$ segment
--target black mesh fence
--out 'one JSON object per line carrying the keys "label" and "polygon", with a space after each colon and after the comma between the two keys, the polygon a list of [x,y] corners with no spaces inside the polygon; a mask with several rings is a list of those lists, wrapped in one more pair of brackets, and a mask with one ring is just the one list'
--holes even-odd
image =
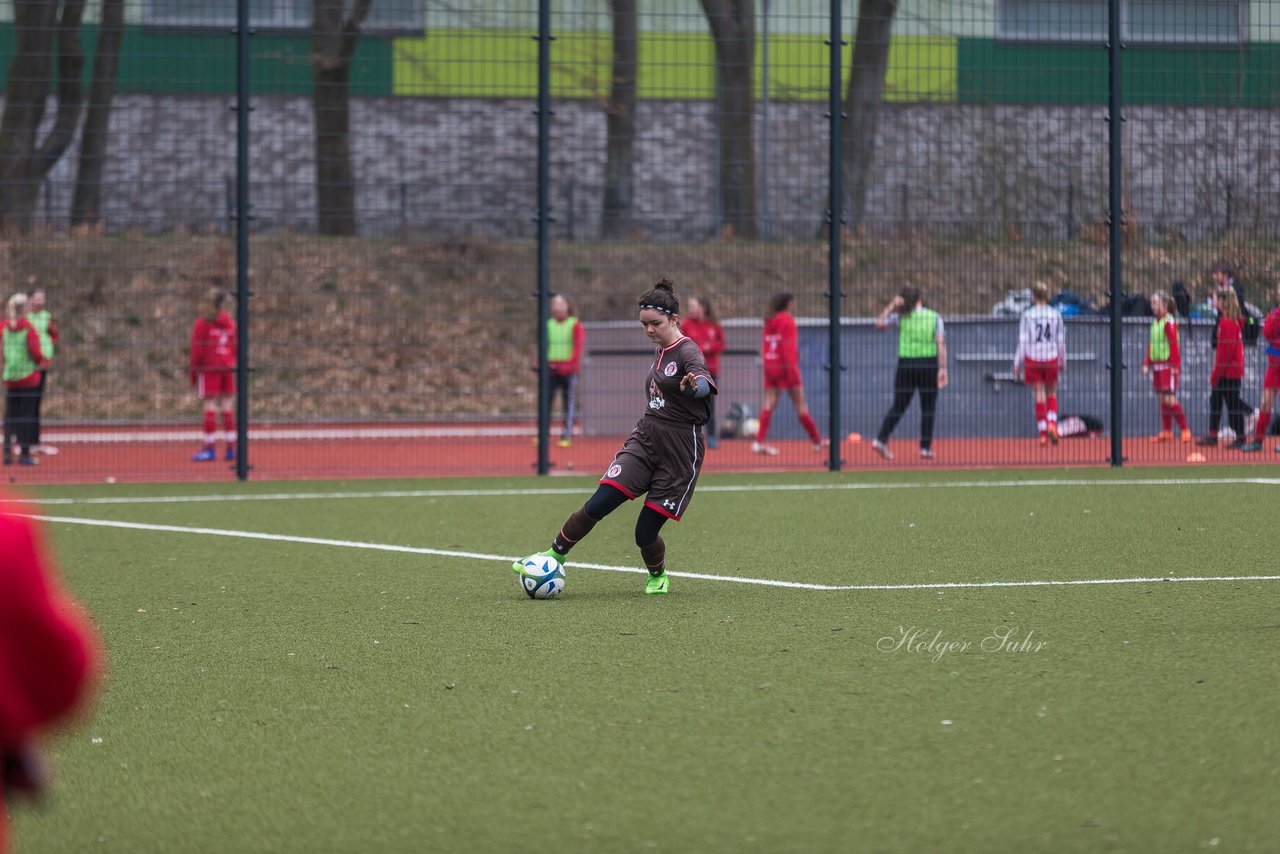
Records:
{"label": "black mesh fence", "polygon": [[[637,297],[662,277],[674,281],[689,331],[701,339],[709,322],[688,324],[690,297],[720,326],[719,387],[705,470],[1108,464],[1118,445],[1128,463],[1277,460],[1268,441],[1252,456],[1235,446],[1265,437],[1266,316],[1276,304],[1275,231],[1280,218],[1279,33],[1267,2],[1176,0],[843,3],[837,93],[832,94],[831,5],[773,0],[577,0],[550,8],[550,42],[540,41],[537,0],[461,7],[429,0],[255,0],[249,4],[248,255],[237,252],[237,2],[102,1],[82,3],[0,3],[0,61],[4,100],[0,142],[0,272],[9,296],[40,292],[58,337],[44,378],[38,437],[29,430],[30,352],[17,314],[6,335],[9,472],[21,481],[233,478],[235,450],[259,477],[527,473],[539,464],[538,294],[564,294],[585,337],[576,355],[565,323],[551,328],[573,368],[574,423],[555,395],[546,456],[552,471],[600,471],[648,405],[644,382],[654,351],[637,323]],[[236,372],[212,300],[233,319],[245,291],[249,362]],[[548,170],[538,172],[538,68],[541,49],[549,62]],[[248,382],[247,449],[239,445],[230,376]],[[1229,280],[1244,323],[1221,327],[1215,291]],[[1121,75],[1113,80],[1107,23],[1119,13]],[[795,335],[766,322],[786,294]],[[840,223],[832,235],[829,194],[834,170],[841,186]],[[1118,406],[1113,387],[1113,335],[1122,345]],[[922,299],[916,312],[888,308],[902,294]],[[840,132],[839,157],[831,158],[832,102]],[[1112,224],[1112,187],[1121,189],[1124,215]],[[550,208],[537,210],[541,179]]]}

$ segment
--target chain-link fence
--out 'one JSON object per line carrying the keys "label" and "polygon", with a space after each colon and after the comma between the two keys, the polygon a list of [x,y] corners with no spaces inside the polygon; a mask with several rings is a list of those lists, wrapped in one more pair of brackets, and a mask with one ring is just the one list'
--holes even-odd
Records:
{"label": "chain-link fence", "polygon": [[[58,337],[38,392],[29,391],[33,358],[17,315],[5,335],[10,473],[20,480],[232,478],[227,452],[246,433],[254,477],[512,473],[602,470],[648,403],[644,383],[654,352],[637,323],[637,297],[663,276],[674,281],[689,331],[703,339],[715,319],[723,348],[705,470],[1105,464],[1119,451],[1131,462],[1277,460],[1268,441],[1251,457],[1232,446],[1265,435],[1266,316],[1276,303],[1275,223],[1280,221],[1280,25],[1269,3],[1232,0],[1006,0],[813,3],[796,0],[579,0],[552,4],[542,40],[538,0],[460,7],[428,0],[252,0],[247,62],[239,63],[236,1],[100,0],[96,2],[0,2],[4,110],[0,136],[0,270],[8,295],[41,291]],[[576,350],[570,321],[548,326],[554,368],[539,385],[539,298],[566,295],[583,337]],[[1230,278],[1245,322],[1221,326],[1214,292]],[[539,450],[539,387],[554,395],[546,454]],[[247,364],[213,311],[213,293],[247,342]],[[244,424],[234,423],[233,375],[248,383]],[[550,115],[539,117],[539,59],[545,61]],[[247,187],[247,243],[236,241],[241,187]],[[916,312],[889,307],[903,293],[923,300]],[[795,330],[772,310],[787,293]],[[577,412],[565,426],[562,387],[568,386]],[[699,299],[706,319],[689,325],[689,297]],[[832,188],[839,188],[839,227],[831,233]],[[30,433],[32,394],[39,398],[39,436]],[[832,14],[844,41],[832,63]],[[1048,303],[1023,322],[1038,290]],[[1123,49],[1110,50],[1113,14]],[[1177,324],[1153,320],[1168,305]]]}

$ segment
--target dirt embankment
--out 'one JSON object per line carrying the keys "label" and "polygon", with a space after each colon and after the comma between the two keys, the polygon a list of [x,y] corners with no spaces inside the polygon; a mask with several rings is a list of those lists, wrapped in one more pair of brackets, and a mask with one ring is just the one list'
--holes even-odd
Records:
{"label": "dirt embankment", "polygon": [[[532,355],[535,330],[536,249],[531,243],[433,242],[425,238],[347,239],[279,236],[253,239],[250,270],[253,415],[262,420],[524,416],[535,411]],[[189,329],[210,287],[235,288],[233,243],[226,237],[189,236],[145,237],[83,235],[0,241],[0,272],[8,292],[44,287],[62,335],[47,418],[60,421],[189,418],[194,408],[186,368]],[[826,315],[828,249],[824,243],[753,243],[726,241],[693,245],[556,243],[551,252],[551,288],[569,294],[584,320],[624,320],[633,317],[637,295],[663,275],[675,280],[678,294],[709,298],[720,317],[760,317],[770,295],[786,290],[796,294],[798,315]],[[849,242],[842,251],[843,315],[871,316],[905,283],[922,286],[931,304],[948,314],[986,314],[1009,291],[1040,280],[1104,304],[1108,265],[1105,247],[1087,242],[1041,246],[1012,243],[914,242]],[[1241,270],[1253,302],[1270,306],[1279,246],[1204,244],[1136,247],[1124,257],[1127,289],[1148,294],[1182,280],[1197,297],[1208,291],[1207,267],[1218,257],[1230,258]]]}

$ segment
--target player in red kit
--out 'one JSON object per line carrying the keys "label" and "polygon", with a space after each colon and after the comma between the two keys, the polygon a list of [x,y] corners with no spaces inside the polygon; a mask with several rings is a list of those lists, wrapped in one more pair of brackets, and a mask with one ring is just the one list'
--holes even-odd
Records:
{"label": "player in red kit", "polygon": [[825,444],[809,411],[805,397],[799,364],[797,323],[791,313],[794,297],[789,293],[781,293],[771,298],[769,315],[765,321],[762,337],[762,358],[764,369],[764,401],[759,421],[759,428],[751,449],[756,453],[778,455],[778,449],[765,444],[771,420],[782,391],[786,391],[794,406],[799,420],[816,449],[820,451]]}
{"label": "player in red kit", "polygon": [[207,314],[196,319],[192,330],[190,356],[190,380],[203,404],[203,422],[204,446],[191,459],[198,462],[216,460],[216,436],[218,417],[221,413],[226,442],[225,460],[235,460],[235,421],[233,413],[237,348],[237,332],[234,320],[225,309],[230,296],[222,291],[215,289],[209,292]]}
{"label": "player in red kit", "polygon": [[1160,404],[1162,431],[1151,439],[1152,443],[1172,442],[1172,425],[1176,421],[1180,429],[1179,437],[1183,441],[1191,441],[1191,436],[1184,411],[1176,397],[1181,370],[1181,354],[1176,316],[1172,312],[1173,302],[1165,292],[1155,292],[1150,301],[1155,318],[1151,324],[1148,349],[1143,365],[1143,374],[1152,374],[1153,388]]}
{"label": "player in red kit", "polygon": [[564,412],[564,423],[559,446],[568,447],[571,443],[577,407],[577,388],[585,342],[585,331],[567,297],[561,294],[556,294],[551,297],[549,305],[550,313],[547,325],[548,346],[547,355],[550,383],[549,392],[553,401],[558,391],[562,396]]}
{"label": "player in red kit", "polygon": [[1227,409],[1229,426],[1236,435],[1235,446],[1239,447],[1247,441],[1244,430],[1246,409],[1240,397],[1240,392],[1244,370],[1244,348],[1242,334],[1242,314],[1235,291],[1228,287],[1215,291],[1214,304],[1218,314],[1214,359],[1209,382],[1211,391],[1209,400],[1210,425],[1208,434],[1196,441],[1198,445],[1217,446],[1219,442],[1219,427],[1223,406]]}
{"label": "player in red kit", "polygon": [[1014,377],[1025,378],[1025,383],[1033,389],[1036,421],[1040,445],[1045,446],[1050,439],[1056,446],[1059,440],[1056,390],[1059,376],[1066,368],[1065,327],[1060,312],[1050,304],[1048,286],[1043,282],[1035,282],[1032,287],[1033,305],[1024,311],[1020,319],[1019,338],[1013,366]]}
{"label": "player in red kit", "polygon": [[[681,331],[695,343],[703,353],[713,384],[718,386],[720,373],[720,356],[726,348],[725,337],[722,325],[716,320],[711,304],[707,301],[692,297],[686,302],[685,313],[681,323]],[[718,442],[715,411],[715,395],[709,399],[711,410],[706,427],[706,444],[709,449],[718,448]]]}
{"label": "player in red kit", "polygon": [[[1280,388],[1280,307],[1276,307],[1269,312],[1263,322],[1262,334],[1266,342],[1267,365],[1264,380],[1262,398],[1259,405],[1259,415],[1252,440],[1239,449],[1245,452],[1257,452],[1262,450],[1262,442],[1267,433],[1272,417],[1272,408]],[[1280,298],[1280,286],[1277,286],[1276,296]]]}
{"label": "player in red kit", "polygon": [[27,319],[28,299],[23,293],[11,296],[6,305],[6,316],[0,330],[3,347],[3,379],[5,390],[3,461],[6,466],[11,463],[11,440],[16,435],[20,455],[18,461],[22,465],[34,465],[38,462],[31,453],[38,434],[37,417],[41,370],[49,364],[42,350],[38,331]]}
{"label": "player in red kit", "polygon": [[37,738],[41,730],[69,714],[85,697],[95,669],[95,645],[88,627],[57,582],[33,521],[19,514],[32,512],[0,494],[0,607],[0,852],[6,851],[5,829],[7,822],[5,801],[12,803],[20,796],[39,798],[48,782]]}

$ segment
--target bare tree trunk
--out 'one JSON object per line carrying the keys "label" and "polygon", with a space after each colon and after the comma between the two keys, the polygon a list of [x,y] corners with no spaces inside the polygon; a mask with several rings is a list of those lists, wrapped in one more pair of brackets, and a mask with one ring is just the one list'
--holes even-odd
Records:
{"label": "bare tree trunk", "polygon": [[105,162],[110,116],[116,82],[120,48],[123,32],[123,0],[103,0],[101,24],[84,127],[82,131],[79,162],[70,218],[71,225],[98,223],[101,219],[101,179]]}
{"label": "bare tree trunk", "polygon": [[636,0],[610,0],[613,22],[611,87],[606,109],[607,136],[602,217],[602,236],[607,237],[620,237],[625,235],[631,224],[634,199],[635,138],[637,95],[638,24]]}
{"label": "bare tree trunk", "polygon": [[[42,182],[72,143],[82,107],[81,76],[83,61],[79,40],[79,28],[85,0],[62,2],[35,0],[15,0],[13,7],[15,48],[8,75],[4,113],[0,123],[0,230],[23,233],[31,229]],[[42,142],[38,136],[47,97],[56,78],[57,109],[53,126]],[[53,73],[53,55],[57,53],[57,71]]]}
{"label": "bare tree trunk", "polygon": [[717,74],[717,102],[719,109],[719,146],[720,164],[719,189],[724,225],[741,237],[755,238],[757,232],[755,186],[753,65],[755,47],[754,24],[754,0],[701,0],[714,39]]}
{"label": "bare tree trunk", "polygon": [[344,0],[314,0],[312,30],[313,111],[315,126],[314,148],[315,152],[319,233],[327,235],[352,235],[356,233],[355,184],[350,148],[349,91],[350,66],[359,38],[359,30],[372,4],[372,0],[357,0],[353,9],[344,19]]}
{"label": "bare tree trunk", "polygon": [[855,41],[843,111],[844,115],[841,132],[841,160],[842,178],[850,227],[856,233],[864,222],[870,170],[874,161],[879,114],[882,102],[890,47],[891,31],[899,0],[860,0]]}

